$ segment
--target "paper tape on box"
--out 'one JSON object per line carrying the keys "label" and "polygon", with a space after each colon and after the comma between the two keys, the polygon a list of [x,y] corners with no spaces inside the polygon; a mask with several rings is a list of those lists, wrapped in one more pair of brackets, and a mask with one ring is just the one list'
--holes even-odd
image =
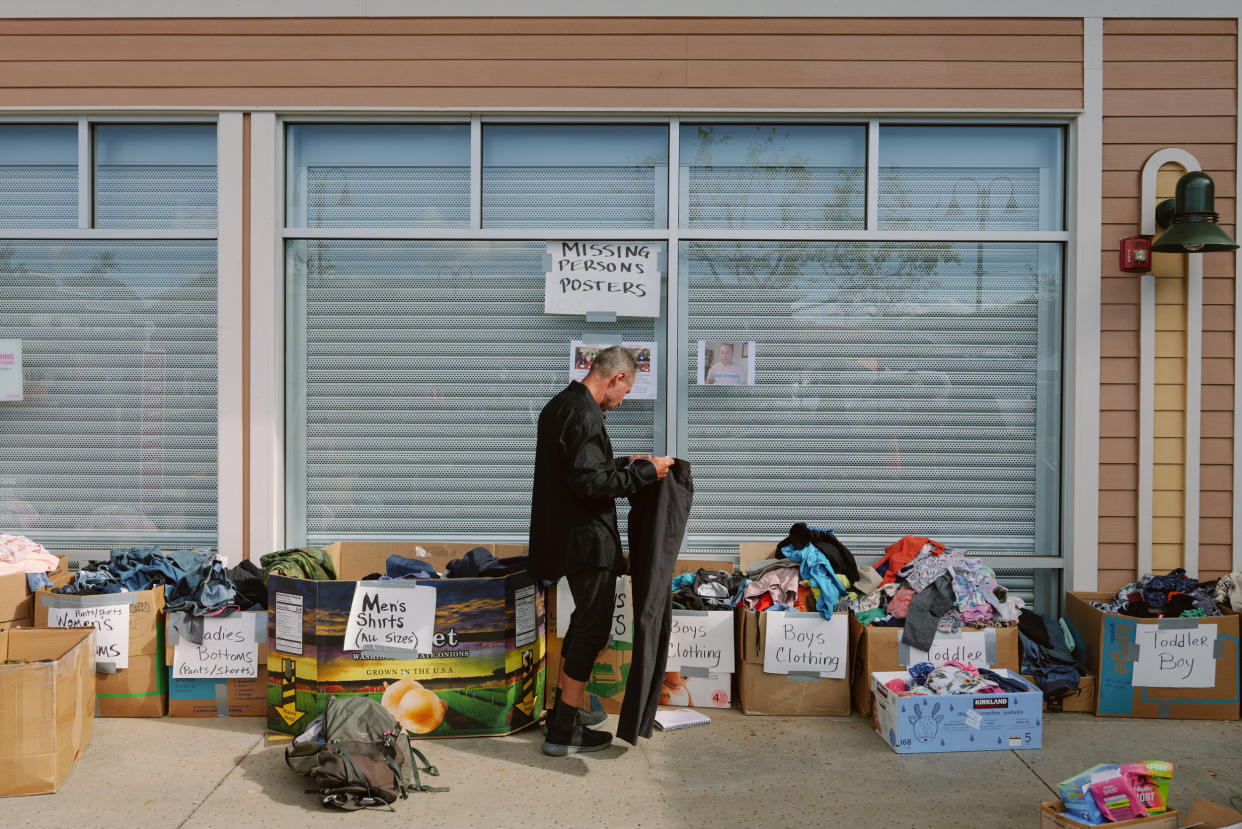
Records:
{"label": "paper tape on box", "polygon": [[1195,617],[1182,618],[1178,617],[1176,618],[1163,618],[1158,620],[1157,624],[1158,630],[1175,630],[1194,629],[1199,626],[1199,619]]}
{"label": "paper tape on box", "polygon": [[682,676],[690,678],[709,678],[712,672],[707,667],[688,665],[680,666],[680,672]]}
{"label": "paper tape on box", "polygon": [[790,671],[786,676],[787,681],[805,682],[808,681],[817,681],[822,678],[820,672],[800,672]]}
{"label": "paper tape on box", "polygon": [[229,718],[229,684],[227,680],[216,683],[215,692],[216,713],[218,717]]}
{"label": "paper tape on box", "polygon": [[1224,636],[1219,636],[1214,640],[1213,651],[1213,658],[1218,660],[1226,657],[1226,640]]}
{"label": "paper tape on box", "polygon": [[87,608],[122,605],[134,605],[137,601],[137,593],[114,593],[112,594],[91,595],[49,594],[44,595],[41,600],[44,607],[53,608]]}
{"label": "paper tape on box", "polygon": [[1119,654],[1119,658],[1123,661],[1136,662],[1140,659],[1141,648],[1138,643],[1119,643],[1115,645],[1115,652]]}

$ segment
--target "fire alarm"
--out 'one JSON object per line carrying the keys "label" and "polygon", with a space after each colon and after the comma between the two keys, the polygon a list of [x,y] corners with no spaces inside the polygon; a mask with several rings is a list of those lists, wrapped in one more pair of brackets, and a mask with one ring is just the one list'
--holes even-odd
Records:
{"label": "fire alarm", "polygon": [[1151,239],[1141,236],[1132,236],[1120,239],[1119,260],[1119,267],[1122,272],[1133,273],[1148,273],[1151,269]]}

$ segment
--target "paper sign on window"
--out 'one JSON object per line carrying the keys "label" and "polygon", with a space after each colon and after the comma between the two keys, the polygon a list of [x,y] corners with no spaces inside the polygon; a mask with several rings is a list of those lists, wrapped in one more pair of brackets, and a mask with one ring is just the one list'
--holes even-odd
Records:
{"label": "paper sign on window", "polygon": [[668,672],[689,667],[704,668],[714,673],[731,673],[735,670],[734,662],[733,613],[729,611],[709,611],[702,615],[680,613],[675,610],[672,615],[670,639],[666,665]]}
{"label": "paper sign on window", "polygon": [[815,614],[792,614],[781,611],[765,611],[766,629],[764,660],[764,672],[774,674],[805,673],[818,673],[821,678],[842,678],[846,677],[847,627],[846,614],[836,614],[829,620]]}
{"label": "paper sign on window", "polygon": [[[626,342],[620,343],[634,355],[638,370],[632,390],[627,394],[627,399],[657,400],[658,396],[658,385],[657,344],[653,341],[648,342]],[[588,374],[596,355],[608,345],[601,344],[589,344],[579,340],[572,340],[570,350],[570,379],[581,381]]]}
{"label": "paper sign on window", "polygon": [[[630,581],[628,577],[618,577],[614,599],[613,624],[610,639],[617,642],[633,642],[632,624],[632,603]],[[557,585],[556,626],[556,635],[560,638],[564,638],[568,630],[569,620],[576,606],[565,578],[561,578]]]}
{"label": "paper sign on window", "polygon": [[582,315],[591,312],[614,312],[618,316],[658,317],[660,313],[661,275],[659,264],[660,245],[652,243],[611,243],[580,241],[548,241],[545,263],[545,313]]}
{"label": "paper sign on window", "polygon": [[372,582],[359,582],[355,590],[346,629],[344,651],[359,651],[371,648],[408,651],[413,659],[415,654],[432,655],[437,594],[435,587],[423,585],[396,587],[384,587]]}
{"label": "paper sign on window", "polygon": [[1138,625],[1136,637],[1139,654],[1134,666],[1131,684],[1137,687],[1188,688],[1210,688],[1216,685],[1215,643],[1217,635],[1217,624],[1201,624],[1193,628],[1161,630],[1157,625]]}
{"label": "paper sign on window", "polygon": [[22,339],[0,339],[0,402],[19,402],[23,400]]}
{"label": "paper sign on window", "polygon": [[110,663],[118,670],[129,668],[130,642],[130,604],[118,604],[89,607],[48,607],[47,627],[92,627],[96,628],[95,641],[95,662]]}
{"label": "paper sign on window", "polygon": [[258,676],[258,644],[255,638],[255,623],[252,615],[234,614],[227,617],[209,617],[203,619],[203,641],[199,645],[182,638],[174,647],[173,678],[225,679],[232,678],[253,678]]}

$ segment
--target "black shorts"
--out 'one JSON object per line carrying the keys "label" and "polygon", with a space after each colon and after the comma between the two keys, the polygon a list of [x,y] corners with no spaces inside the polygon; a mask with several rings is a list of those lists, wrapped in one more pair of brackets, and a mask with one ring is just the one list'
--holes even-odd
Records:
{"label": "black shorts", "polygon": [[615,613],[616,574],[610,569],[593,569],[566,574],[566,578],[575,606],[562,647],[562,655],[565,661],[564,673],[572,679],[584,682],[589,679],[597,657],[610,641]]}

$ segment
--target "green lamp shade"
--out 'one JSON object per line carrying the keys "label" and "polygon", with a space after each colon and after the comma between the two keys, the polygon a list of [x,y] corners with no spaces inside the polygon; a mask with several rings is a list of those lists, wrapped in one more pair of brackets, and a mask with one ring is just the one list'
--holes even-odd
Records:
{"label": "green lamp shade", "polygon": [[1214,209],[1214,183],[1209,175],[1200,171],[1193,171],[1182,176],[1176,186],[1175,199],[1163,202],[1157,207],[1156,220],[1168,230],[1152,243],[1152,251],[1169,253],[1230,251],[1240,247],[1217,225],[1218,215]]}

